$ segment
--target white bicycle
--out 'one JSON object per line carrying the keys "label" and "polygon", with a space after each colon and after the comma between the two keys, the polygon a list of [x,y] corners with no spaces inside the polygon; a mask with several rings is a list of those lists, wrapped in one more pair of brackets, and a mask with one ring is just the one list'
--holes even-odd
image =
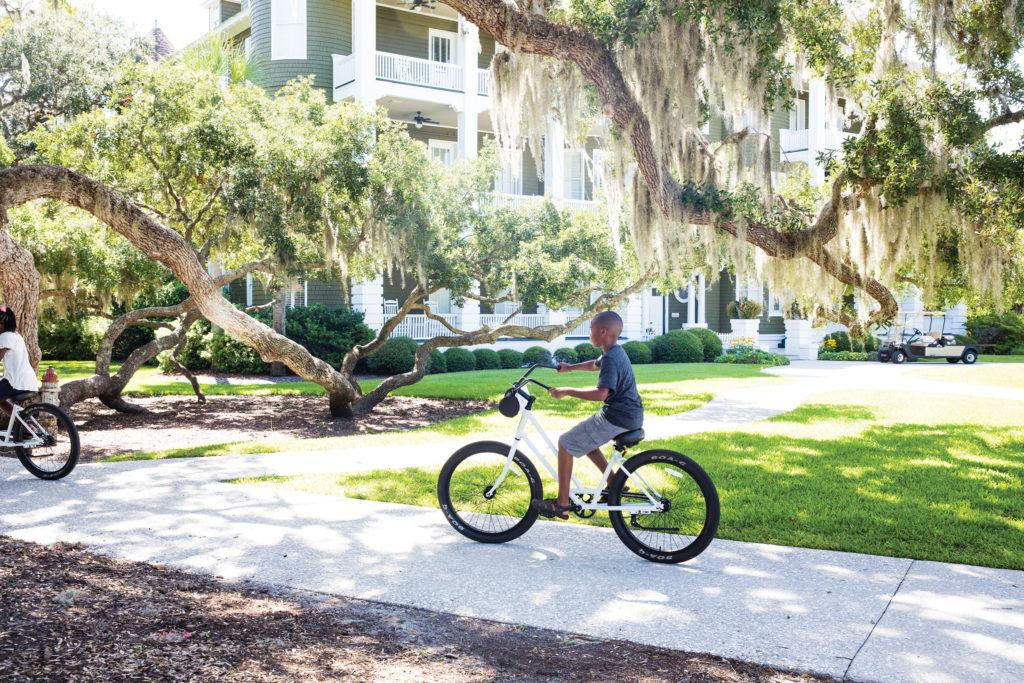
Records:
{"label": "white bicycle", "polygon": [[[617,536],[630,550],[649,561],[675,563],[695,558],[711,543],[721,518],[718,494],[709,476],[696,462],[681,453],[659,449],[645,451],[627,459],[626,450],[644,440],[643,429],[622,433],[614,439],[614,451],[597,487],[584,487],[573,474],[570,495],[571,512],[581,518],[590,518],[598,511],[607,511]],[[556,467],[532,441],[527,427],[531,425],[543,440],[557,463],[557,449],[531,410],[537,398],[529,393],[528,384],[533,383],[546,390],[550,387],[528,376],[538,367],[557,369],[547,365],[533,365],[506,393],[498,408],[509,418],[521,415],[512,445],[492,440],[468,444],[453,454],[441,469],[438,484],[439,505],[451,525],[467,538],[484,543],[503,543],[519,537],[533,525],[539,514],[530,501],[543,499],[543,488],[537,468],[519,449],[521,443],[528,447],[558,483]]]}
{"label": "white bicycle", "polygon": [[46,480],[56,480],[64,477],[74,469],[79,459],[80,443],[77,429],[68,415],[58,407],[47,403],[37,403],[22,407],[18,403],[33,396],[34,392],[20,391],[6,399],[12,408],[6,431],[0,435],[0,448],[13,448],[22,464],[34,476]]}

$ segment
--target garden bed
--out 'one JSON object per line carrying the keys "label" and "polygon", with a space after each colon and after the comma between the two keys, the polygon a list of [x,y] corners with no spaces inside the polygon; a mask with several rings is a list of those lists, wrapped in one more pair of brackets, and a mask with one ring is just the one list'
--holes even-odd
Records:
{"label": "garden bed", "polygon": [[135,416],[108,409],[95,399],[75,405],[72,414],[80,432],[82,447],[82,462],[92,462],[109,456],[170,447],[182,448],[232,442],[291,438],[302,439],[407,430],[477,413],[495,406],[490,402],[478,400],[453,400],[391,396],[381,403],[372,414],[351,419],[331,419],[326,396],[265,395],[261,396],[208,396],[206,404],[199,404],[193,396],[132,396],[127,399],[149,411]]}
{"label": "garden bed", "polygon": [[87,552],[81,545],[43,546],[0,536],[0,680],[150,681],[157,680],[280,681],[312,680],[463,681],[625,681],[710,683],[728,681],[815,681],[811,677],[780,673],[766,667],[710,656],[436,613],[423,610],[252,585],[229,585],[212,578],[145,563],[117,560]]}

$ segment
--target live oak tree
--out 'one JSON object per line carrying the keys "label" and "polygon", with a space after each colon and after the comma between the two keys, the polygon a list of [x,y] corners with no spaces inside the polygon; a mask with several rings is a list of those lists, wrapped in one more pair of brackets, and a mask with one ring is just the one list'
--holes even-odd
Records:
{"label": "live oak tree", "polygon": [[[715,271],[725,263],[740,271],[751,270],[805,305],[818,304],[818,314],[853,326],[890,320],[898,308],[892,289],[910,281],[922,287],[929,301],[969,292],[1002,304],[1002,283],[1020,277],[1023,217],[1020,200],[1024,165],[1020,140],[1007,151],[993,146],[989,133],[1024,119],[1024,78],[1015,57],[1024,39],[1024,4],[1002,0],[842,3],[832,0],[569,0],[562,2],[491,0],[443,0],[509,49],[491,62],[497,100],[494,110],[504,147],[513,149],[524,137],[536,152],[548,118],[554,111],[566,125],[569,139],[580,137],[598,112],[610,121],[612,161],[607,193],[613,215],[623,210],[643,263],[656,264],[662,273],[680,269],[679,259],[695,253]],[[769,111],[793,105],[794,89],[808,75],[826,80],[829,118],[844,115],[862,122],[862,135],[847,141],[829,165],[830,178],[818,202],[812,192],[782,193],[772,185]],[[834,310],[832,304],[850,287],[861,292],[861,319]],[[722,118],[730,132],[723,141],[710,141],[700,130],[711,115]],[[745,164],[741,154],[745,140],[753,148],[754,164]]]}

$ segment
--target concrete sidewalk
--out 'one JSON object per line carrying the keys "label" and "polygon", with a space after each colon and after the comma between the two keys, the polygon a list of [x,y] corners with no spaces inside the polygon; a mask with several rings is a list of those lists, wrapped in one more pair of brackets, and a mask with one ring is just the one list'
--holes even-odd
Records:
{"label": "concrete sidewalk", "polygon": [[[0,458],[0,533],[36,542],[77,541],[113,556],[170,564],[234,579],[250,578],[260,582],[719,655],[776,666],[865,681],[1024,681],[1024,572],[717,540],[696,560],[673,566],[651,564],[630,553],[611,530],[541,521],[522,538],[505,545],[476,544],[453,531],[438,510],[226,484],[223,480],[244,476],[426,465],[443,461],[454,448],[447,442],[402,450],[384,448],[345,452],[292,453],[80,466],[68,479],[58,482],[36,481],[13,459]],[[723,396],[695,411],[653,425],[665,435],[691,432],[695,424],[724,428],[784,411],[810,393],[857,387],[885,390],[883,379],[897,382],[900,375],[854,365],[807,363],[778,370],[800,380],[792,385]],[[959,394],[990,389],[942,383]]]}

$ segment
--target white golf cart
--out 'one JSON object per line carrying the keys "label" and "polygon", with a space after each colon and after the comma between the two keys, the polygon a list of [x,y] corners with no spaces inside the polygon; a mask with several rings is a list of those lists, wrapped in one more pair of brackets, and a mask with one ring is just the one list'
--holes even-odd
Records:
{"label": "white golf cart", "polygon": [[[887,340],[883,342],[879,350],[879,361],[900,364],[908,360],[939,360],[944,359],[949,363],[956,363],[962,361],[966,364],[972,364],[977,361],[979,353],[977,347],[971,344],[958,344],[952,334],[945,334],[946,314],[942,312],[903,312],[904,323],[889,327]],[[917,324],[917,317],[927,321],[928,331],[923,331],[910,323]],[[940,326],[940,330],[934,330],[934,326]]]}

